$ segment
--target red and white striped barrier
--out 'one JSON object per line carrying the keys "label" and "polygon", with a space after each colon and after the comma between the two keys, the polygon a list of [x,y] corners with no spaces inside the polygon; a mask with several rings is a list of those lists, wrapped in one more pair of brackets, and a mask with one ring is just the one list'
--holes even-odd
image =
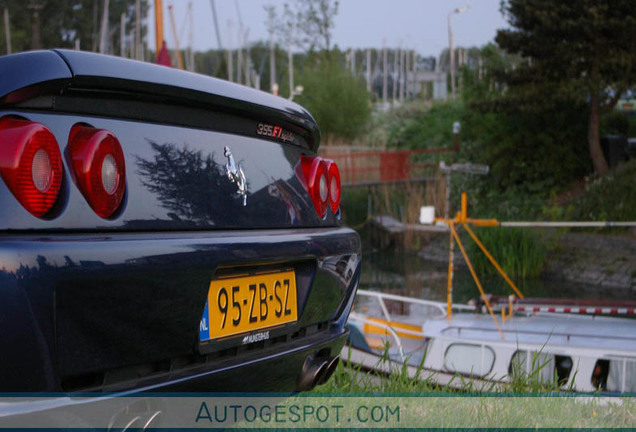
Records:
{"label": "red and white striped barrier", "polygon": [[541,306],[525,305],[523,306],[516,306],[512,309],[517,312],[530,312],[537,313],[541,312],[546,313],[559,313],[582,314],[592,314],[615,315],[634,315],[635,309],[631,307],[627,308],[628,307],[580,307],[576,306],[572,307],[566,307],[560,306],[556,307],[552,306]]}

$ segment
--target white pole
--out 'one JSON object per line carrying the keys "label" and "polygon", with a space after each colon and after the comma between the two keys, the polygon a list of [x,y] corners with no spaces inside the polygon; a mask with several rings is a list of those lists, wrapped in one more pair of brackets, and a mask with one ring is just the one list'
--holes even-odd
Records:
{"label": "white pole", "polygon": [[251,70],[252,72],[251,55],[251,51],[249,43],[249,28],[245,31],[244,43],[246,48],[245,53],[246,51],[245,68],[245,84],[250,87],[252,87]]}
{"label": "white pole", "polygon": [[274,34],[272,31],[270,34],[270,90],[272,93],[277,95],[276,70],[275,57],[275,47]]}
{"label": "white pole", "polygon": [[195,71],[194,50],[194,40],[193,31],[194,27],[193,8],[193,4],[191,0],[188,4],[189,24],[189,31],[188,36],[189,50],[187,54],[187,70],[193,72]]}
{"label": "white pole", "polygon": [[232,40],[232,22],[228,21],[227,25],[228,29],[229,38],[228,38],[227,61],[228,80],[233,83],[233,63]]}
{"label": "white pole", "polygon": [[289,86],[290,98],[292,98],[294,93],[294,87],[293,64],[293,60],[292,47],[290,42],[288,49],[288,68],[289,82]]}
{"label": "white pole", "polygon": [[455,98],[455,90],[454,67],[454,56],[453,35],[451,27],[451,17],[454,12],[450,12],[448,15],[448,23],[449,45],[449,63],[451,86],[451,99],[454,100]]}
{"label": "white pole", "polygon": [[384,39],[383,44],[383,101],[386,108],[388,101],[388,69],[387,65],[388,61],[387,56],[386,42]]}
{"label": "white pole", "polygon": [[404,103],[405,93],[405,86],[406,66],[405,62],[406,56],[406,51],[401,49],[400,54],[400,81],[399,79],[400,89],[399,87],[400,93],[399,97],[400,99],[400,103]]}
{"label": "white pole", "polygon": [[405,53],[405,62],[404,69],[405,73],[404,77],[405,83],[405,97],[409,99],[410,91],[411,91],[410,86],[410,65],[411,55],[410,51],[407,50]]}
{"label": "white pole", "polygon": [[448,21],[449,43],[450,69],[451,87],[451,98],[455,100],[455,72],[454,49],[454,44],[453,35],[451,27],[451,18],[452,14],[459,14],[468,10],[468,6],[462,6],[451,11],[448,15]]}
{"label": "white pole", "polygon": [[125,35],[126,37],[125,24],[126,16],[125,12],[121,14],[120,19],[120,56],[123,57],[127,57],[126,54],[126,50]]}
{"label": "white pole", "polygon": [[9,14],[9,10],[7,6],[4,9],[4,14],[5,34],[6,40],[7,54],[11,54],[12,52],[10,26]]}
{"label": "white pole", "polygon": [[614,227],[636,227],[636,222],[615,222],[611,221],[599,222],[544,222],[522,221],[511,221],[507,222],[499,222],[499,226],[506,227],[562,227],[585,228]]}
{"label": "white pole", "polygon": [[366,70],[367,90],[370,94],[372,90],[371,75],[371,50],[367,48],[366,56],[367,60],[366,61],[366,65],[367,69]]}
{"label": "white pole", "polygon": [[109,0],[104,0],[103,4],[104,6],[102,17],[101,27],[100,34],[100,53],[105,54],[108,50],[108,32],[109,10]]}
{"label": "white pole", "polygon": [[355,55],[355,51],[352,47],[351,49],[351,72],[355,77],[356,71],[356,67],[355,63],[356,59]]}
{"label": "white pole", "polygon": [[392,104],[395,106],[398,93],[398,86],[397,82],[398,74],[398,58],[400,51],[393,50],[393,55],[392,86]]}
{"label": "white pole", "polygon": [[237,63],[236,82],[240,84],[242,83],[242,79],[243,59],[243,26],[239,23],[238,43],[237,52]]}

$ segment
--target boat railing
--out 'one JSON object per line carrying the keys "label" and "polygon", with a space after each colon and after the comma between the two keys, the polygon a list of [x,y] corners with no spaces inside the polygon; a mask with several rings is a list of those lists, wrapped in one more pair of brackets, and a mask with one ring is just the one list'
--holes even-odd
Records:
{"label": "boat railing", "polygon": [[[351,316],[355,317],[355,319],[364,323],[384,329],[394,340],[398,350],[398,352],[402,361],[406,361],[406,356],[404,350],[401,340],[397,332],[391,325],[371,319],[362,315],[352,312]],[[413,335],[422,336],[422,334],[406,329],[400,331],[413,334]]]}
{"label": "boat railing", "polygon": [[[385,319],[388,321],[393,321],[386,305],[385,300],[389,300],[400,301],[406,303],[432,307],[438,309],[442,317],[447,316],[447,304],[443,302],[420,299],[385,293],[375,291],[363,290],[359,289],[356,294],[359,296],[373,297],[377,299]],[[474,311],[474,307],[469,305],[453,304],[452,308],[459,311],[463,310],[468,311]]]}
{"label": "boat railing", "polygon": [[[352,312],[352,316],[357,320],[369,325],[385,330],[394,340],[399,354],[403,362],[407,357],[405,353],[402,341],[400,336],[412,336],[424,340],[424,336],[421,330],[415,330],[401,326],[397,328],[393,326],[399,321],[395,321],[390,312],[385,300],[395,301],[429,307],[431,307],[439,311],[439,317],[447,317],[447,307],[446,303],[420,299],[373,291],[359,289],[356,294],[359,296],[375,298],[377,300],[383,315],[383,319],[371,318],[358,313]],[[457,310],[474,311],[474,307],[466,305],[454,304],[453,309]]]}

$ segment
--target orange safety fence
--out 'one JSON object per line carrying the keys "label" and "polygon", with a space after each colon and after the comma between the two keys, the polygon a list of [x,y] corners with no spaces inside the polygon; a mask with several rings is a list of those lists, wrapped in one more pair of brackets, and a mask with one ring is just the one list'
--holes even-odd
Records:
{"label": "orange safety fence", "polygon": [[337,164],[340,170],[342,186],[348,186],[374,184],[388,182],[419,180],[432,176],[438,165],[437,161],[429,161],[419,155],[430,155],[457,152],[458,147],[394,151],[382,151],[339,153],[330,154],[327,146],[322,154],[323,158],[334,160]]}

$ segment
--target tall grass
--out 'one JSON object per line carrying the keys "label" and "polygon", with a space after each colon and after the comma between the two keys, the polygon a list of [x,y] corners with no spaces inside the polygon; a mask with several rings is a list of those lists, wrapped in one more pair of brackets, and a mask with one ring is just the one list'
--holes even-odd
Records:
{"label": "tall grass", "polygon": [[[514,394],[529,393],[553,393],[563,391],[556,375],[548,380],[543,372],[549,365],[550,361],[540,353],[532,353],[530,371],[526,372],[524,366],[514,362],[507,381],[486,382],[478,384],[458,374],[450,381],[449,385],[443,387],[436,383],[434,378],[418,379],[410,377],[408,373],[408,359],[401,364],[392,363],[389,374],[375,370],[364,371],[358,366],[346,366],[341,361],[332,377],[327,383],[316,388],[313,392],[324,393],[372,393],[376,392],[387,393],[473,393],[477,392],[488,393]],[[388,345],[378,362],[382,366],[389,364]],[[419,375],[423,367],[424,361],[424,356],[417,366],[415,376]],[[349,364],[349,359],[343,359],[344,363]]]}
{"label": "tall grass", "polygon": [[[546,259],[546,252],[542,242],[534,231],[530,229],[499,227],[494,228],[487,228],[475,229],[475,233],[499,264],[510,277],[523,279],[537,277],[543,269]],[[480,249],[469,237],[467,243],[467,252],[477,271],[481,274],[496,275],[497,271]]]}

